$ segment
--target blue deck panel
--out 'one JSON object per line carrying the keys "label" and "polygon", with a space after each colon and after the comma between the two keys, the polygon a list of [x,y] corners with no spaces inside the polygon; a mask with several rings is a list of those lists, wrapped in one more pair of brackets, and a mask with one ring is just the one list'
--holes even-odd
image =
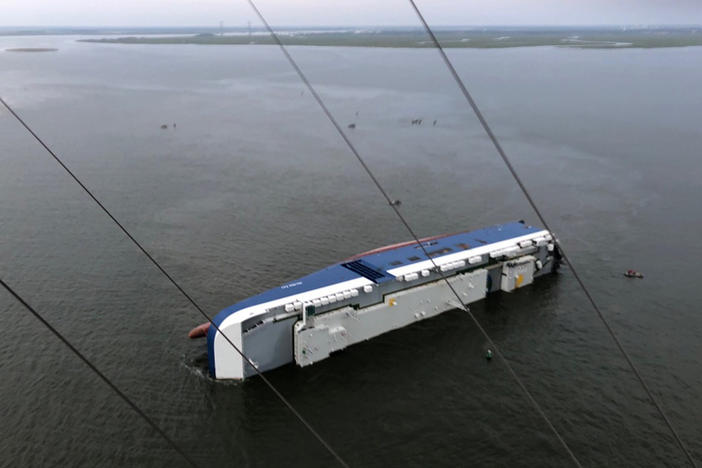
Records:
{"label": "blue deck panel", "polygon": [[[473,231],[456,234],[430,241],[431,246],[424,243],[426,249],[429,253],[446,248],[453,249],[440,255],[446,255],[466,250],[457,244],[464,244],[471,248],[494,243],[540,231],[541,229],[518,222],[512,222]],[[428,258],[416,244],[360,257],[384,270],[392,269],[427,260]],[[410,261],[409,257],[419,257],[418,260]],[[394,261],[401,261],[401,264],[391,265]]]}
{"label": "blue deck panel", "polygon": [[[362,277],[338,263],[331,266],[246,299],[224,309],[215,316],[213,321],[218,328],[227,317],[248,307],[342,282]],[[430,254],[435,251],[443,249],[452,249],[439,255],[447,255],[469,249],[537,232],[542,229],[519,222],[511,222],[468,232],[460,233],[437,239],[425,243],[425,248]],[[424,261],[429,259],[415,243],[383,252],[366,255],[360,258],[384,271]],[[211,375],[215,375],[214,362],[214,339],[217,328],[210,326],[207,334],[209,366]],[[417,257],[417,260],[409,260],[410,257]],[[403,263],[391,265],[398,261]]]}

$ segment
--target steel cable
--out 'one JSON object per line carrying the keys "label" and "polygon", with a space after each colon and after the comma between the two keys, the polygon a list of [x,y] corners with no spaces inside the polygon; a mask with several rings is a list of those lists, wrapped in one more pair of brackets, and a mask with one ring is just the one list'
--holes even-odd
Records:
{"label": "steel cable", "polygon": [[133,243],[188,301],[225,339],[240,356],[254,369],[257,374],[280,400],[306,428],[326,449],[343,467],[349,466],[326,441],[263,374],[251,359],[242,352],[231,340],[228,336],[224,334],[204,310],[180,285],[142,245],[112,214],[68,167],[8,104],[1,96],[0,101],[5,107],[18,121],[44,148],[69,175],[90,197]]}
{"label": "steel cable", "polygon": [[531,394],[492,339],[460,297],[446,277],[429,254],[414,231],[399,210],[398,206],[390,197],[379,181],[343,130],[311,83],[291,55],[276,33],[259,10],[253,0],[246,0],[284,55],[329,120],[386,201],[393,210],[408,232],[437,270],[440,275],[461,305],[464,311],[466,311],[481,333],[491,346],[495,348],[495,352],[505,365],[511,375],[525,394],[528,400],[547,424],[576,466],[582,466],[568,445],[538,403]]}
{"label": "steel cable", "polygon": [[[556,240],[551,229],[503,149],[466,86],[451,62],[430,26],[417,6],[414,0],[408,0],[430,38],[440,54],[442,59],[479,121],[481,125],[489,137],[498,153],[542,224]],[[562,256],[570,268],[577,282],[623,356],[660,415],[668,427],[672,435],[692,466],[696,467],[697,465],[691,454],[683,442],[664,410],[655,397],[617,336],[575,268],[560,242],[557,242]]]}
{"label": "steel cable", "polygon": [[189,465],[196,467],[198,466],[193,459],[182,450],[152,419],[122,391],[84,355],[74,346],[35,309],[29,304],[10,286],[6,282],[0,278],[0,283],[5,289],[10,294],[21,304],[79,358],[107,385],[128,405],[159,434],[162,438],[168,442],[171,447],[187,461]]}

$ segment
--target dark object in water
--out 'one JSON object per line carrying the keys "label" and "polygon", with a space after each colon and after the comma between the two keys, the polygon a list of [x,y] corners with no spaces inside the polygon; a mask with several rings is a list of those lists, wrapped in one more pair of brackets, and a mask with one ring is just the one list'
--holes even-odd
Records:
{"label": "dark object in water", "polygon": [[398,199],[394,199],[396,200],[392,200],[390,203],[391,206],[400,206],[402,202]]}
{"label": "dark object in water", "polygon": [[160,128],[163,129],[167,129],[168,127],[168,125],[166,124],[162,124]]}
{"label": "dark object in water", "polygon": [[628,269],[624,274],[624,276],[631,278],[641,278],[641,280],[644,276],[643,274],[634,270]]}
{"label": "dark object in water", "polygon": [[354,123],[352,123],[348,125],[349,130],[350,129],[354,129],[356,128],[356,124]]}

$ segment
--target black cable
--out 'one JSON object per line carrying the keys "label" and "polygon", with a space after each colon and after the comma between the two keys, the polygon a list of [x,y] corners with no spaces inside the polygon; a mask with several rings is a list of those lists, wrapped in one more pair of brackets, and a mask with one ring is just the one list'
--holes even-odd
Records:
{"label": "black cable", "polygon": [[487,333],[456,291],[420,241],[418,237],[399,210],[398,204],[394,203],[329,110],[306,76],[287,50],[285,46],[252,0],[246,0],[254,11],[299,77],[312,95],[334,127],[392,209],[423,252],[431,262],[456,298],[478,328],[484,337],[495,350],[496,354],[502,361],[527,398],[547,424],[571,458],[577,467],[582,466],[558,431],[533,397],[497,346]]}
{"label": "black cable", "polygon": [[12,288],[4,281],[0,277],[0,284],[20,303],[75,354],[79,358],[128,405],[143,419],[187,461],[189,465],[196,467],[198,466],[192,458],[188,455],[138,406],[128,397],[104,374],[86,357],[76,348],[55,328],[40,314],[30,305]]}
{"label": "black cable", "polygon": [[64,163],[5,101],[1,96],[0,101],[7,109],[46,150],[56,161],[90,197],[102,210],[138,248],[163,274],[204,318],[219,332],[240,356],[254,369],[257,374],[293,414],[342,466],[348,467],[348,465],[321,436],[263,374],[251,359],[246,356],[220,329],[203,309],[199,305],[131,234],[112,214]]}
{"label": "black cable", "polygon": [[[444,62],[479,121],[495,147],[498,153],[544,227],[550,232],[554,239],[553,233],[509,159],[491,129],[479,108],[460,77],[431,28],[418,8],[414,0],[408,0],[441,56]],[[682,450],[693,467],[698,466],[675,429],[662,407],[656,399],[631,358],[624,348],[608,321],[603,314],[563,248],[560,242],[556,241],[562,256],[569,266],[577,282],[627,362]]]}

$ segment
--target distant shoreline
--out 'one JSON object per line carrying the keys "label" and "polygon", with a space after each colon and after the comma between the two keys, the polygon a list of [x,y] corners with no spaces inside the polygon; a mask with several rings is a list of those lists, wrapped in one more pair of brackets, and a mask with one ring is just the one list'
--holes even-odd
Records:
{"label": "distant shoreline", "polygon": [[[691,27],[687,28],[646,28],[634,29],[618,28],[614,29],[592,28],[556,28],[536,29],[532,28],[442,29],[435,31],[439,40],[445,48],[500,48],[550,46],[589,49],[651,48],[702,46],[702,28]],[[397,48],[431,48],[433,44],[421,29],[388,29],[384,30],[309,31],[293,30],[282,30],[279,34],[286,45],[309,46],[382,47]],[[80,39],[81,42],[120,44],[185,44],[208,45],[274,45],[272,39],[263,32],[248,33],[240,31],[226,34],[208,33],[162,36],[138,36]]]}

